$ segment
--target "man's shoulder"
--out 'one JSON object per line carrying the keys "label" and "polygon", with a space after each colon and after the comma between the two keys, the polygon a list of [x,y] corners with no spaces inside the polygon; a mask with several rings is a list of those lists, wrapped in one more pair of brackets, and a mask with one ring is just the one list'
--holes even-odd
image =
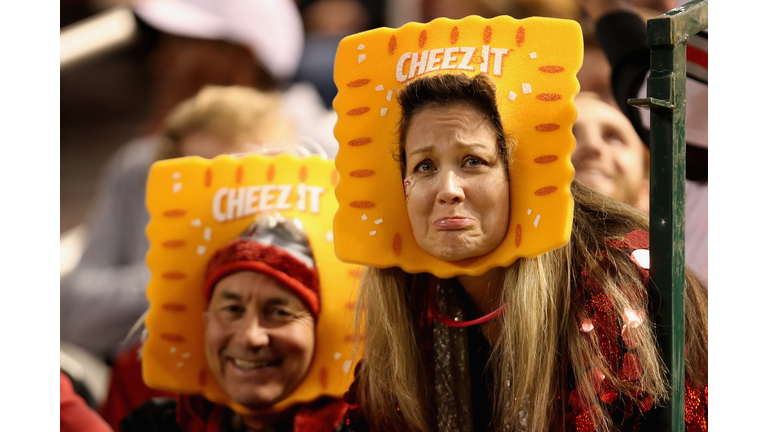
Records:
{"label": "man's shoulder", "polygon": [[177,398],[152,398],[142,404],[130,413],[120,422],[119,427],[120,431],[125,432],[182,432],[182,430],[176,421]]}

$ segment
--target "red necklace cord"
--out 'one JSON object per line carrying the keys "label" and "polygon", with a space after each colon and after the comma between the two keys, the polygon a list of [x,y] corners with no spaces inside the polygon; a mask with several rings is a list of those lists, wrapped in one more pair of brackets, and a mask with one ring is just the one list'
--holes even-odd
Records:
{"label": "red necklace cord", "polygon": [[428,309],[434,319],[444,325],[451,327],[468,327],[474,325],[481,324],[489,321],[504,313],[506,306],[506,304],[486,315],[476,319],[468,321],[457,321],[443,314],[437,305],[435,293],[438,283],[438,278],[431,276],[428,288]]}

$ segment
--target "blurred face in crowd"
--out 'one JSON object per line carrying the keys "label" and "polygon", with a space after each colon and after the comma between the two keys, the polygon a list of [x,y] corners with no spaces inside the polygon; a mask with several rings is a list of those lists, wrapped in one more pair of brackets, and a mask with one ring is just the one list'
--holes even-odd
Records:
{"label": "blurred face in crowd", "polygon": [[226,393],[236,402],[251,409],[262,409],[270,406],[288,396],[300,383],[309,369],[313,355],[315,335],[315,320],[307,307],[300,299],[269,276],[251,271],[241,271],[222,278],[214,288],[208,308],[204,315],[206,357],[211,370]]}
{"label": "blurred face in crowd", "polygon": [[573,129],[577,144],[571,158],[576,172],[576,179],[616,199],[647,211],[648,201],[648,169],[647,150],[627,118],[617,109],[598,99],[587,96],[580,96],[574,100],[579,114]]}
{"label": "blurred face in crowd", "polygon": [[204,158],[211,159],[221,154],[246,153],[258,150],[260,146],[234,139],[221,137],[207,132],[202,131],[192,133],[183,138],[179,145],[183,156],[199,156]]}
{"label": "blurred face in crowd", "polygon": [[404,183],[408,212],[415,239],[421,248],[438,258],[451,261],[485,255],[497,247],[502,241],[507,230],[509,214],[509,185],[506,173],[507,169],[499,155],[496,135],[491,124],[481,112],[468,105],[459,103],[443,107],[422,109],[414,115],[405,136],[405,151],[406,167]]}

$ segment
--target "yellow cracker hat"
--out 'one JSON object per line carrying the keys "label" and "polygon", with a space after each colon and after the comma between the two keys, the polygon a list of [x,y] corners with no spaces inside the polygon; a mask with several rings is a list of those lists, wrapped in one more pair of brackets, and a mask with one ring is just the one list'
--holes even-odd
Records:
{"label": "yellow cracker hat", "polygon": [[306,377],[292,394],[268,410],[278,412],[294,404],[311,401],[321,396],[341,397],[351,384],[353,362],[353,310],[359,267],[339,262],[333,252],[332,216],[339,207],[332,191],[339,177],[332,162],[318,157],[300,158],[290,155],[271,157],[252,155],[245,157],[220,156],[212,160],[193,157],[156,162],[151,168],[148,181],[147,202],[150,218],[146,231],[150,244],[146,260],[152,275],[146,291],[151,306],[145,321],[149,336],[143,348],[143,379],[148,386],[174,392],[200,394],[215,403],[228,405],[237,412],[248,414],[249,410],[231,400],[223,391],[209,369],[204,352],[204,329],[202,314],[207,304],[204,288],[205,268],[212,254],[239,236],[261,211],[277,211],[284,217],[298,219],[305,228],[319,274],[321,310],[317,321],[314,358]]}
{"label": "yellow cracker hat", "polygon": [[[428,272],[443,278],[464,274],[476,275],[498,266],[508,266],[520,257],[533,257],[566,244],[570,236],[573,213],[573,201],[569,187],[575,173],[569,157],[576,143],[571,130],[577,116],[573,100],[579,89],[576,75],[584,57],[581,27],[575,21],[536,17],[519,20],[505,16],[488,19],[471,16],[460,20],[437,19],[427,24],[409,23],[398,29],[381,28],[343,38],[337,51],[334,78],[339,92],[333,104],[339,118],[334,131],[340,147],[335,163],[341,177],[336,189],[339,206],[334,222],[337,255],[342,261],[383,268],[397,266],[411,273]],[[511,211],[507,236],[495,250],[484,256],[453,262],[439,259],[423,251],[417,244],[410,227],[399,164],[393,157],[398,148],[398,123],[402,112],[395,96],[407,83],[422,76],[442,73],[487,74],[496,84],[498,106],[505,133],[518,143],[510,173]]]}

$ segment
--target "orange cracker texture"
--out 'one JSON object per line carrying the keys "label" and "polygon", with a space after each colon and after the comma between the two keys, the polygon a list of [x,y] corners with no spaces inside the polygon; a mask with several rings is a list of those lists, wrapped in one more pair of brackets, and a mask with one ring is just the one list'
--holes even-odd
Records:
{"label": "orange cracker texture", "polygon": [[321,290],[321,309],[317,324],[314,359],[304,380],[289,397],[275,405],[270,411],[278,412],[293,404],[311,401],[323,395],[341,397],[349,387],[354,369],[353,346],[353,304],[360,272],[358,266],[341,263],[333,253],[332,218],[338,207],[333,188],[339,177],[332,162],[318,157],[302,158],[286,155],[271,157],[254,155],[245,157],[220,156],[212,160],[192,157],[157,162],[151,168],[148,181],[147,202],[150,218],[146,231],[150,244],[146,260],[152,275],[147,290],[150,307],[145,323],[149,334],[143,349],[143,379],[149,387],[187,394],[199,394],[216,403],[225,404],[241,414],[250,412],[226,396],[209,370],[204,352],[202,314],[206,306],[203,290],[205,267],[213,253],[240,235],[255,219],[259,212],[277,210],[285,217],[299,219],[307,232],[319,274]]}
{"label": "orange cracker texture", "polygon": [[[397,266],[410,273],[429,272],[443,279],[462,274],[479,275],[496,266],[508,266],[520,257],[533,257],[566,244],[570,236],[574,202],[569,187],[575,173],[569,158],[576,144],[571,130],[577,115],[573,100],[579,89],[576,73],[582,65],[583,47],[581,28],[575,21],[536,17],[519,20],[505,16],[488,19],[472,16],[460,20],[437,19],[427,24],[410,23],[398,29],[382,28],[353,35],[342,39],[337,52],[334,77],[339,92],[333,104],[339,117],[334,132],[340,147],[335,163],[341,177],[335,191],[340,206],[333,223],[337,255],[341,261],[382,268]],[[487,74],[496,84],[498,105],[506,135],[518,143],[510,170],[511,216],[507,235],[499,247],[485,256],[452,262],[441,260],[426,253],[416,243],[409,223],[399,166],[393,157],[398,151],[398,124],[401,112],[396,95],[407,83],[421,76],[444,73]]]}

